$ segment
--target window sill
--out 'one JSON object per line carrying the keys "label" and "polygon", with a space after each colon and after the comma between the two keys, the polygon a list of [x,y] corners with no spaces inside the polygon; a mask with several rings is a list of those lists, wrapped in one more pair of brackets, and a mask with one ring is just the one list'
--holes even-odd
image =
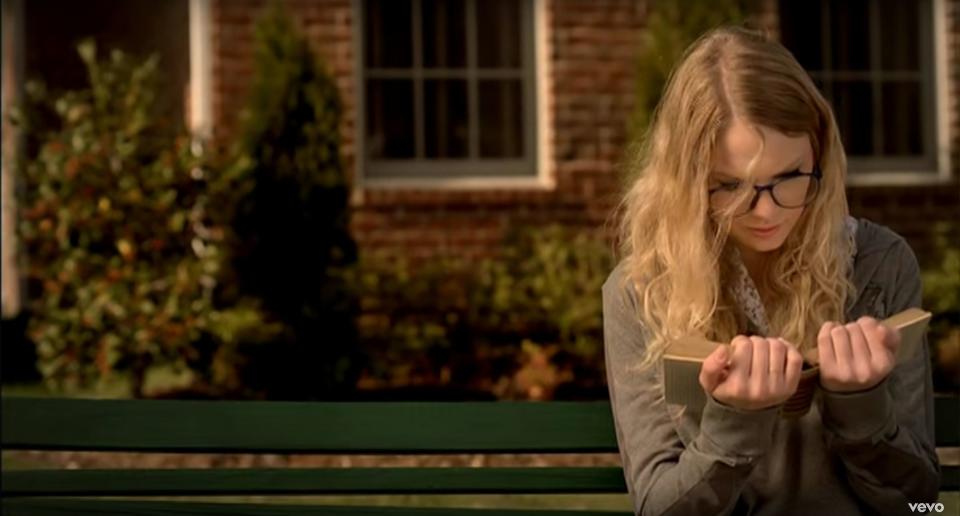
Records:
{"label": "window sill", "polygon": [[539,177],[455,177],[451,178],[364,178],[356,187],[362,190],[401,190],[410,189],[440,191],[475,191],[513,189],[551,191],[556,187],[554,181]]}
{"label": "window sill", "polygon": [[950,174],[945,174],[938,171],[888,171],[890,172],[847,173],[847,187],[879,187],[902,186],[937,186],[954,184],[957,180]]}

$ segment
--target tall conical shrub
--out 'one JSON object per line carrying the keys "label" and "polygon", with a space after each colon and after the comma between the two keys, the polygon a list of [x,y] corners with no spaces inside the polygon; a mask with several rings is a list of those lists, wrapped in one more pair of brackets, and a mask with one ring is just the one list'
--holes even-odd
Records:
{"label": "tall conical shrub", "polygon": [[291,330],[285,340],[257,350],[249,362],[254,368],[246,375],[249,386],[274,398],[336,398],[345,396],[354,384],[357,367],[354,320],[355,302],[347,278],[358,253],[349,231],[349,190],[340,153],[341,104],[336,86],[288,15],[276,4],[261,18],[256,27],[256,71],[248,108],[242,125],[241,136],[243,159],[249,163],[232,218],[236,240],[233,255],[237,294],[261,298],[264,308]]}

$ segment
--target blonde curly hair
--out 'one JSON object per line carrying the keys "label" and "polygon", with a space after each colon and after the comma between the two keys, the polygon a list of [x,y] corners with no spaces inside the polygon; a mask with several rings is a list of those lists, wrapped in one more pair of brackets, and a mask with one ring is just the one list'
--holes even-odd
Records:
{"label": "blonde curly hair", "polygon": [[825,320],[843,320],[844,307],[854,288],[847,276],[851,246],[844,227],[848,211],[845,193],[846,160],[832,111],[805,71],[785,47],[756,32],[737,27],[726,27],[707,32],[689,47],[671,75],[646,134],[631,164],[633,179],[620,204],[619,250],[625,265],[625,279],[639,295],[639,317],[649,335],[642,368],[657,362],[670,339],[695,334],[725,343],[744,330],[745,320],[734,302],[729,288],[735,273],[731,243],[727,241],[733,214],[710,213],[707,182],[721,135],[735,117],[792,136],[808,135],[822,177],[819,195],[805,209],[789,237],[773,255],[762,282],[773,304],[765,306],[772,336],[781,336],[805,350],[815,346],[816,332]]}

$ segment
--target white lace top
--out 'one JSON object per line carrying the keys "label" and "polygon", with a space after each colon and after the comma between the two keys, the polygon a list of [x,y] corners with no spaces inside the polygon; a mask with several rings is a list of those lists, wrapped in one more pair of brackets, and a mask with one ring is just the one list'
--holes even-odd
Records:
{"label": "white lace top", "polygon": [[[744,264],[735,245],[733,249],[737,270],[732,291],[735,300],[758,333],[765,336],[769,334],[769,323],[759,293]],[[856,239],[857,221],[852,217],[848,216],[846,220],[847,237],[850,241],[852,252],[849,258],[851,271],[856,251]]]}

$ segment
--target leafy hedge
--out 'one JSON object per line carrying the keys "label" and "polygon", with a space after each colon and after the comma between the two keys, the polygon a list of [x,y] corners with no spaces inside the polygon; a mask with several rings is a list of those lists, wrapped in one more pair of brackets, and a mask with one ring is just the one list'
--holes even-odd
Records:
{"label": "leafy hedge", "polygon": [[454,259],[439,259],[414,269],[403,261],[375,255],[360,261],[358,289],[362,292],[361,343],[370,363],[360,388],[383,388],[413,384],[457,387],[489,392],[504,398],[546,397],[559,388],[583,391],[603,387],[603,378],[601,285],[614,264],[611,249],[603,239],[557,226],[542,228],[521,228],[507,238],[499,256],[475,263]]}
{"label": "leafy hedge", "polygon": [[[21,183],[19,238],[26,258],[30,320],[27,334],[37,344],[40,370],[50,385],[61,388],[86,386],[117,371],[131,372],[134,393],[141,394],[148,366],[158,364],[181,365],[193,352],[190,345],[207,323],[218,266],[218,246],[214,233],[204,226],[206,212],[200,159],[192,153],[189,140],[161,124],[162,118],[155,111],[156,57],[139,64],[117,50],[104,60],[97,60],[95,43],[88,41],[77,47],[88,72],[90,89],[53,96],[36,83],[27,88],[30,105],[17,119],[39,144],[39,150],[19,165]],[[54,113],[54,128],[42,133],[36,113]]]}
{"label": "leafy hedge", "polygon": [[48,384],[59,389],[87,388],[116,377],[130,377],[133,396],[155,395],[147,386],[148,372],[162,370],[184,373],[193,390],[175,395],[301,399],[350,397],[354,389],[418,385],[485,392],[504,398],[544,398],[577,383],[598,389],[603,381],[600,286],[613,265],[609,247],[601,239],[557,227],[519,229],[508,237],[498,258],[473,263],[448,258],[416,267],[385,256],[367,255],[360,260],[349,232],[349,188],[339,153],[341,104],[334,84],[287,16],[275,9],[257,24],[257,73],[238,145],[220,156],[165,122],[155,106],[156,58],[138,63],[119,51],[99,60],[93,42],[79,47],[90,78],[90,88],[58,95],[30,86],[31,107],[17,118],[35,147],[17,168],[23,187],[19,233],[28,271],[29,336],[37,346],[41,370]]}
{"label": "leafy hedge", "polygon": [[940,223],[934,228],[936,246],[940,260],[938,265],[925,269],[922,273],[924,292],[924,306],[934,313],[929,334],[932,349],[934,382],[937,391],[954,392],[960,389],[960,247],[956,244],[960,230],[960,225],[953,223]]}

